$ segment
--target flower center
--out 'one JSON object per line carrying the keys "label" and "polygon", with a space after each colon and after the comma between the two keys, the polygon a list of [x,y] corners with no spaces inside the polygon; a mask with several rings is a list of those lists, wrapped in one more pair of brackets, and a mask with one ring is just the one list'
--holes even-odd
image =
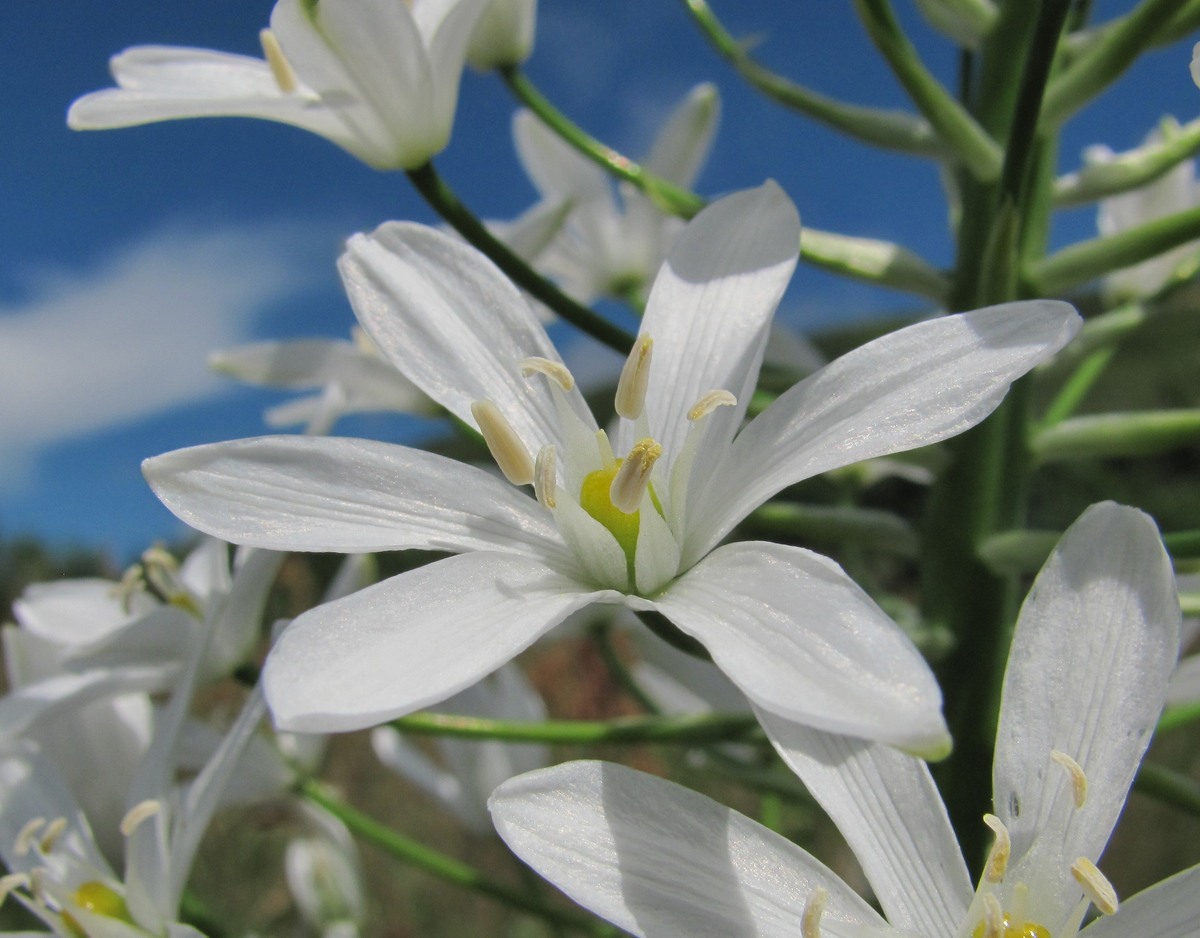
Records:
{"label": "flower center", "polygon": [[[648,481],[650,468],[661,452],[661,446],[650,440],[644,440],[634,446],[628,460],[616,459],[611,465],[589,472],[583,480],[578,503],[588,514],[611,532],[624,552],[631,566],[634,562],[640,524],[640,510],[636,507],[631,511],[614,503],[614,497],[620,500],[624,494],[635,505],[640,505],[641,494],[648,489],[653,506],[662,517],[663,509],[652,486]],[[643,466],[623,471],[626,465],[632,466],[640,461]]]}
{"label": "flower center", "polygon": [[[95,914],[132,923],[124,898],[115,890],[99,881],[88,881],[81,884],[72,895],[73,902],[80,908]],[[86,938],[87,934],[74,917],[64,910],[63,919],[69,930],[80,938]]]}
{"label": "flower center", "polygon": [[1004,913],[1000,925],[1000,931],[993,931],[990,923],[980,922],[971,933],[972,938],[1016,938],[1052,938],[1050,931],[1044,926],[1036,923],[1028,922],[1015,922],[1009,913]]}

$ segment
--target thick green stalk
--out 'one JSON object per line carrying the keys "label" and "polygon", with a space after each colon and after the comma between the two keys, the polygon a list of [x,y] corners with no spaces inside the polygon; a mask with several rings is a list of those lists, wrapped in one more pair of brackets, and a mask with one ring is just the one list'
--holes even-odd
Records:
{"label": "thick green stalk", "polygon": [[1035,458],[1041,463],[1070,459],[1086,459],[1154,455],[1197,442],[1200,438],[1200,409],[1176,409],[1128,413],[1094,414],[1066,420],[1045,428],[1034,435],[1031,446]]}
{"label": "thick green stalk", "polygon": [[[946,697],[946,716],[955,740],[955,755],[936,773],[968,861],[981,860],[987,844],[979,816],[987,810],[997,700],[1017,599],[1015,584],[989,569],[978,550],[996,532],[1022,527],[1030,464],[1027,446],[1029,419],[1028,387],[1019,381],[1005,401],[985,422],[950,442],[951,463],[932,489],[923,528],[922,600],[927,621],[952,631],[958,643],[939,668]],[[959,174],[963,203],[953,297],[956,308],[967,309],[1019,298],[1019,262],[1044,242],[1050,179],[1046,166],[1055,146],[1036,134],[1037,117],[1069,4],[1068,0],[1043,0],[1032,17],[1029,3],[1006,3],[981,49],[977,78],[963,83],[973,96],[972,111],[992,138],[1006,141],[1002,168],[996,183],[981,183],[968,172]]]}
{"label": "thick green stalk", "polygon": [[628,354],[633,344],[633,337],[565,294],[535,271],[504,244],[492,235],[477,217],[467,209],[437,173],[430,162],[421,167],[406,172],[410,181],[432,208],[464,238],[490,258],[514,283],[545,304],[564,320],[623,354]]}
{"label": "thick green stalk", "polygon": [[318,782],[310,780],[300,784],[300,794],[342,821],[351,832],[374,845],[400,861],[457,885],[497,900],[509,906],[542,918],[549,922],[581,931],[587,934],[607,938],[620,934],[617,930],[586,916],[546,904],[534,896],[490,879],[470,865],[432,849],[387,827],[350,805],[344,803]]}
{"label": "thick green stalk", "polygon": [[944,159],[952,153],[927,121],[912,115],[848,104],[815,92],[772,72],[754,60],[744,45],[729,33],[704,0],[684,0],[684,4],[701,30],[719,54],[727,60],[748,83],[776,102],[836,130],[872,146],[938,159]]}

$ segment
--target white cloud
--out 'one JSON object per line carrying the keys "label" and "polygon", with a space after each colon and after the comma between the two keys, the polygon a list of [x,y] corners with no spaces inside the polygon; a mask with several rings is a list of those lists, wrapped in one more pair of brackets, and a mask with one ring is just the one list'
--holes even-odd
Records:
{"label": "white cloud", "polygon": [[137,420],[226,391],[229,384],[206,370],[207,351],[236,344],[253,335],[255,323],[270,306],[311,284],[320,269],[312,262],[319,246],[328,246],[330,236],[300,222],[240,226],[174,225],[153,232],[82,271],[35,272],[24,300],[0,304],[0,485],[19,485],[41,450],[52,443]]}

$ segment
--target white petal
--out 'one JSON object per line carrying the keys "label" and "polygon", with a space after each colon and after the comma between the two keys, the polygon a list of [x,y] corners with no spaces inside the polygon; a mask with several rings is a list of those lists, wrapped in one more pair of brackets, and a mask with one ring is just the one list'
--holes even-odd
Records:
{"label": "white petal", "polygon": [[644,161],[645,169],[658,176],[683,187],[690,187],[707,157],[720,115],[720,97],[715,85],[706,82],[696,86],[674,110],[658,134],[651,152]]}
{"label": "white petal", "polygon": [[857,926],[884,924],[877,914],[832,873],[802,849],[751,820],[679,785],[608,762],[573,762],[512,779],[496,790],[489,804],[499,834],[516,854],[579,903],[635,935],[716,938],[754,935],[763,938],[796,938],[806,902],[819,886],[830,893],[820,931],[831,938],[859,933]]}
{"label": "white petal", "polygon": [[542,123],[534,114],[526,110],[519,110],[513,117],[513,136],[518,155],[525,170],[543,197],[554,199],[570,199],[578,204],[594,199],[611,202],[611,191],[604,171],[583,156]]}
{"label": "white petal", "polygon": [[[427,42],[431,71],[433,96],[433,121],[436,132],[449,142],[458,99],[460,78],[464,68],[469,44],[476,24],[485,9],[495,5],[491,0],[450,0],[443,4],[444,10]],[[423,7],[433,5],[424,1],[413,6],[419,19]]]}
{"label": "white petal", "polygon": [[30,584],[13,604],[13,613],[24,631],[57,644],[82,645],[98,640],[122,627],[138,615],[151,611],[155,604],[148,596],[136,594],[131,597],[130,611],[126,611],[116,593],[118,586],[114,581],[96,578],[83,578],[55,582]]}
{"label": "white petal", "polygon": [[655,344],[646,403],[650,432],[664,446],[664,460],[673,460],[681,447],[688,427],[687,414],[704,392],[720,388],[734,393],[739,405],[721,408],[706,419],[718,422],[725,432],[714,437],[722,443],[731,437],[747,406],[757,378],[769,322],[796,265],[799,249],[799,218],[787,195],[772,181],[757,189],[736,193],[710,205],[689,223],[675,242],[651,289],[641,330],[652,337]]}
{"label": "white petal", "polygon": [[924,763],[889,747],[844,736],[828,734],[760,711],[758,717],[774,746],[837,826],[862,866],[891,924],[924,935],[956,935],[974,895],[970,877],[937,787]]}
{"label": "white petal", "polygon": [[400,575],[303,614],[284,632],[266,660],[263,679],[269,705],[279,728],[307,732],[333,732],[373,726],[443,699],[475,682],[517,654],[571,612],[595,601],[615,601],[615,593],[590,592],[534,560],[513,555],[480,552],[448,558]]}
{"label": "white petal", "polygon": [[788,485],[833,468],[934,443],[962,432],[985,418],[1000,403],[1011,383],[1061,348],[1076,332],[1082,320],[1067,303],[1040,300],[999,306],[923,322],[882,337],[848,353],[787,391],[742,431],[716,471],[704,500],[705,511],[692,519],[698,541],[687,545],[698,557],[758,505]]}
{"label": "white petal", "polygon": [[565,549],[550,518],[535,502],[501,480],[465,463],[406,447],[358,439],[283,436],[257,438],[179,450],[145,461],[142,470],[154,491],[174,513],[193,526],[229,541],[272,549],[358,552],[419,547],[440,550],[500,549],[540,556],[565,556]]}
{"label": "white petal", "polygon": [[62,673],[11,691],[0,699],[0,740],[10,740],[34,729],[42,722],[97,701],[139,691],[159,691],[168,688],[178,668],[161,666],[101,668],[97,667],[79,674]]}
{"label": "white petal", "polygon": [[[1092,506],[1071,526],[1035,581],[1018,619],[1003,690],[994,767],[995,811],[1011,832],[1015,862],[1048,827],[1061,832],[1061,855],[1068,864],[1080,855],[1095,860],[1103,850],[1162,709],[1166,684],[1177,657],[1180,614],[1172,568],[1153,520],[1137,510],[1108,502]],[[1067,754],[1082,767],[1089,783],[1083,809],[1072,810],[1069,775],[1049,758],[1052,749]]]}
{"label": "white petal", "polygon": [[1123,901],[1115,914],[1100,917],[1080,933],[1081,938],[1195,938],[1200,917],[1200,864],[1179,873]]}
{"label": "white petal", "polygon": [[[558,422],[545,377],[536,374],[526,379],[520,373],[520,361],[533,356],[562,361],[528,304],[509,280],[475,249],[442,232],[416,224],[388,222],[369,235],[354,235],[338,263],[344,283],[359,320],[378,346],[411,381],[470,426],[475,424],[470,405],[483,398],[495,402],[532,454],[546,444],[559,442]],[[596,425],[577,388],[569,394],[580,417],[594,429]]]}
{"label": "white petal", "polygon": [[944,755],[950,742],[941,713],[941,694],[931,671],[901,630],[832,560],[799,548],[762,542],[740,542],[718,548],[649,603],[706,646],[718,666],[762,709],[821,729],[885,742],[921,754]]}
{"label": "white petal", "polygon": [[1166,703],[1173,706],[1200,702],[1200,654],[1194,654],[1180,661],[1172,676],[1167,690]]}

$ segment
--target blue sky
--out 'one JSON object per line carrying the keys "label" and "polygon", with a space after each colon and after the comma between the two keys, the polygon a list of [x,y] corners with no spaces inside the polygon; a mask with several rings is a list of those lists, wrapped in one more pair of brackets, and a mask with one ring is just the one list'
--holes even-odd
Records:
{"label": "blue sky", "polygon": [[[122,563],[157,537],[178,536],[179,526],[144,487],[139,460],[176,447],[262,433],[261,410],[281,398],[207,373],[207,352],[256,338],[346,334],[353,319],[333,267],[345,237],[390,219],[434,220],[401,175],[372,171],[324,140],[287,127],[247,120],[182,121],[109,132],[72,133],[63,116],[73,97],[108,85],[107,59],[122,48],[143,43],[190,45],[258,55],[257,34],[269,17],[270,0],[59,0],[54,4],[0,4],[0,67],[7,77],[6,132],[0,159],[0,535],[38,534],[55,544],[94,544]],[[778,179],[813,227],[900,241],[938,264],[950,260],[944,201],[934,168],[915,159],[879,154],[799,119],[747,91],[705,44],[676,0],[543,0],[530,75],[566,113],[604,140],[636,157],[644,152],[664,115],[697,81],[714,81],[725,106],[713,154],[697,188],[709,195]],[[759,37],[758,54],[768,65],[825,93],[876,106],[907,107],[902,91],[874,55],[847,2],[766,0],[753,4],[713,1],[734,34]],[[487,217],[510,217],[536,198],[513,153],[508,129],[514,104],[496,77],[466,75],[453,141],[436,164],[468,204]],[[1084,146],[1101,141],[1121,150],[1135,145],[1164,113],[1190,120],[1200,104],[1200,93],[1187,76],[1190,45],[1155,52],[1069,126],[1062,151],[1063,170],[1074,167]],[[912,305],[904,296],[858,287],[802,267],[784,304],[784,314],[801,329]],[[894,3],[932,69],[951,83],[956,52],[921,23],[908,0]],[[379,418],[343,423],[338,432],[395,437],[407,431],[404,422]],[[1093,213],[1076,210],[1055,227],[1057,244],[1092,235]],[[1114,1],[1095,3],[1100,20],[1130,5]]]}

